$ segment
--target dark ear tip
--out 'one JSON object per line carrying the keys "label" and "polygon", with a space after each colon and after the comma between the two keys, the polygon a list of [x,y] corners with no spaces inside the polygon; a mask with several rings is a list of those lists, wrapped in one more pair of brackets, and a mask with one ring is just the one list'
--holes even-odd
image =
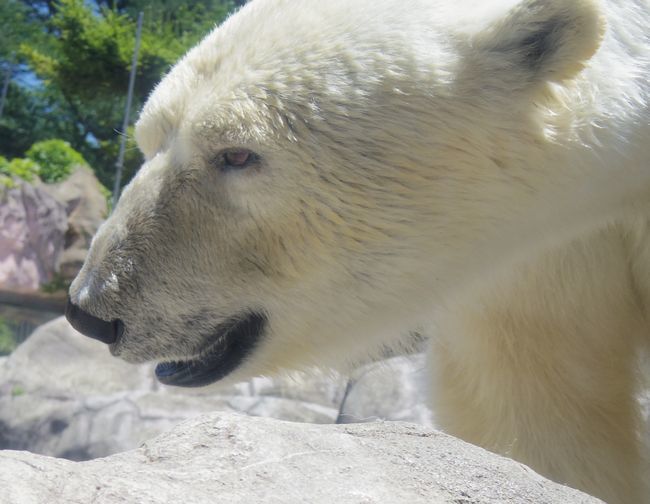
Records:
{"label": "dark ear tip", "polygon": [[602,8],[598,0],[523,0],[501,19],[493,23],[475,39],[479,46],[483,46],[490,54],[496,55],[495,61],[510,61],[529,74],[531,82],[561,82],[575,77],[599,48],[604,36],[606,24]]}

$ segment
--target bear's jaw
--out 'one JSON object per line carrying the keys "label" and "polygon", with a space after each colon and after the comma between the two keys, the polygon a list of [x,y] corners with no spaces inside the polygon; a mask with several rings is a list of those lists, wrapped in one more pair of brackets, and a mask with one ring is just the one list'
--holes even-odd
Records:
{"label": "bear's jaw", "polygon": [[227,376],[242,364],[247,357],[251,354],[262,338],[267,322],[267,318],[262,312],[248,312],[240,316],[234,317],[221,324],[215,331],[209,343],[200,355],[188,359],[162,362],[157,365],[155,371],[156,376],[162,384],[186,387],[195,387],[206,386]]}

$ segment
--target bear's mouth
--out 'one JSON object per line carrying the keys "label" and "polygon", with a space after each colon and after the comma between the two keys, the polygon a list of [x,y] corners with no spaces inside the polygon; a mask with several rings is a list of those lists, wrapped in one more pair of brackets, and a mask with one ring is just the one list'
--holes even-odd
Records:
{"label": "bear's mouth", "polygon": [[262,337],[267,321],[266,316],[259,312],[248,312],[243,315],[229,319],[218,326],[210,338],[214,343],[210,344],[199,356],[185,360],[168,361],[159,363],[154,370],[157,378],[162,384],[186,387],[198,387],[208,385],[225,377],[242,364],[244,360],[254,349]]}

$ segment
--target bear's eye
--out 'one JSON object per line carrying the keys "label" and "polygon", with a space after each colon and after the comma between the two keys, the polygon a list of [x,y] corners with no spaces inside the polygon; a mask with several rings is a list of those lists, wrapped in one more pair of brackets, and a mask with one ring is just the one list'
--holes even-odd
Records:
{"label": "bear's eye", "polygon": [[244,149],[236,149],[225,151],[222,154],[223,169],[241,169],[247,167],[259,159],[255,153]]}

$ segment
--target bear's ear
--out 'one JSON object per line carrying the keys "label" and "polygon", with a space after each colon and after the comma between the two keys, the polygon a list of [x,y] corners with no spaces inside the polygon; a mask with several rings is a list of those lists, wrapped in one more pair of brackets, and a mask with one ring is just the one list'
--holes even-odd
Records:
{"label": "bear's ear", "polygon": [[598,49],[605,30],[605,21],[597,0],[524,0],[502,18],[493,23],[473,38],[472,47],[479,50],[483,68],[488,70],[485,65],[493,66],[492,71],[503,72],[512,72],[515,79],[523,79],[519,84],[531,84],[547,82],[561,82],[572,78],[579,72]]}

